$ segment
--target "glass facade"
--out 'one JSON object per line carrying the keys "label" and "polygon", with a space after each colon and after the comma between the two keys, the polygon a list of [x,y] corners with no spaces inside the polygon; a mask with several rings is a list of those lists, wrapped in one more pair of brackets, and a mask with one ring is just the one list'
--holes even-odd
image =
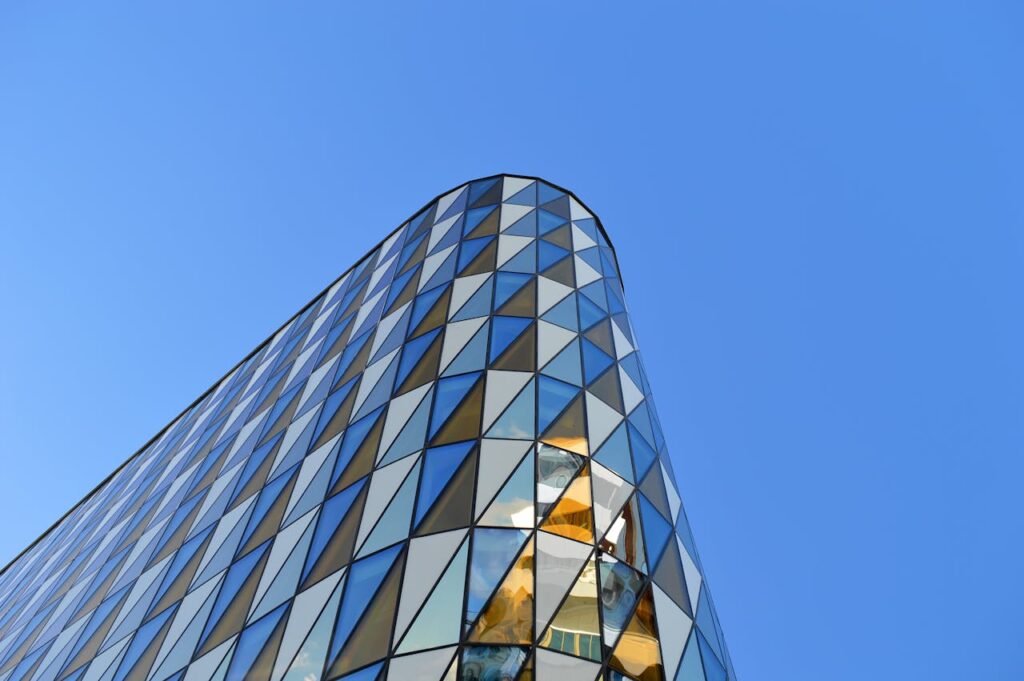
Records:
{"label": "glass facade", "polygon": [[626,308],[615,254],[598,221],[572,194],[534,178],[499,176],[473,181],[441,196],[402,225],[192,405],[0,574],[0,681],[204,681],[209,680],[486,681],[722,681],[735,677],[680,500]]}

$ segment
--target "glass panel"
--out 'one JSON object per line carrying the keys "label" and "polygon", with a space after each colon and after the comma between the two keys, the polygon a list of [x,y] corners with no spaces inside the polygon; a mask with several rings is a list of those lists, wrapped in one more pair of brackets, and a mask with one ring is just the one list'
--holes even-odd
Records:
{"label": "glass panel", "polygon": [[593,521],[591,509],[591,497],[589,467],[585,465],[558,502],[541,527],[545,530],[575,540],[588,543],[593,543]]}
{"label": "glass panel", "polygon": [[[595,561],[590,560],[586,564],[579,578],[573,586],[558,613],[552,621],[539,645],[560,650],[581,657],[586,657],[597,661],[601,660],[601,644],[598,605],[597,572]],[[564,637],[560,647],[555,645],[552,639],[557,632],[562,632]]]}
{"label": "glass panel", "polygon": [[599,569],[601,584],[601,599],[605,645],[614,646],[627,624],[628,619],[638,598],[643,579],[641,575],[624,564],[603,553],[600,558]]}
{"label": "glass panel", "polygon": [[480,525],[491,525],[507,527],[532,528],[535,522],[535,514],[533,501],[534,487],[534,457],[527,455],[496,497],[479,521]]}
{"label": "glass panel", "polygon": [[485,529],[474,530],[473,539],[472,560],[465,620],[467,625],[472,625],[476,620],[513,560],[520,550],[528,534],[525,530]]}
{"label": "glass panel", "polygon": [[488,643],[520,643],[530,645],[533,641],[533,596],[534,574],[534,543],[531,539],[527,544],[476,624],[470,638],[473,642]]}
{"label": "glass panel", "polygon": [[547,511],[558,499],[582,467],[583,459],[569,452],[544,444],[537,444],[537,492],[536,496],[538,521],[543,518]]}
{"label": "glass panel", "polygon": [[663,677],[661,661],[654,617],[653,599],[649,587],[641,599],[634,615],[610,658],[609,664],[640,681],[661,681]]}
{"label": "glass panel", "polygon": [[526,652],[523,648],[499,646],[475,646],[463,650],[461,681],[516,681],[518,674],[526,658]]}

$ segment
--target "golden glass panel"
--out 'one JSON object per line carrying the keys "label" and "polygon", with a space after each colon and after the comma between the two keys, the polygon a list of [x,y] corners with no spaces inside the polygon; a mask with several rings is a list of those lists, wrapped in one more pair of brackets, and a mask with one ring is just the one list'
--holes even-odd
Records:
{"label": "golden glass panel", "polygon": [[634,614],[618,642],[609,661],[610,666],[640,681],[663,681],[663,673],[655,622],[653,600],[649,586],[641,598]]}
{"label": "golden glass panel", "polygon": [[557,503],[541,526],[543,530],[582,542],[592,543],[594,539],[589,465],[584,466]]}
{"label": "golden glass panel", "polygon": [[478,643],[511,644],[531,644],[533,639],[534,541],[531,537],[501,585],[492,596],[491,600],[477,621],[469,640]]}

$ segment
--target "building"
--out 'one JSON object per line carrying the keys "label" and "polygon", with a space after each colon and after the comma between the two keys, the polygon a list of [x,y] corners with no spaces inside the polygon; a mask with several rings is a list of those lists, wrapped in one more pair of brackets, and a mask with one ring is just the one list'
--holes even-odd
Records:
{"label": "building", "polygon": [[535,178],[499,176],[470,182],[431,201],[241,362],[0,573],[0,681],[274,680],[561,681],[723,681],[734,676],[678,493],[627,313],[614,252],[599,222],[572,194]]}

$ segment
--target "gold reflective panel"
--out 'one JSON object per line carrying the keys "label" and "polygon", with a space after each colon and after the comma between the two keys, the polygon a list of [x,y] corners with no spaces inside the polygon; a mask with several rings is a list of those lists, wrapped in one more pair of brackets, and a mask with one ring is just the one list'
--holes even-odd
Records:
{"label": "gold reflective panel", "polygon": [[632,618],[624,631],[609,660],[610,666],[640,681],[660,681],[664,678],[655,623],[653,600],[650,587],[648,587],[641,598]]}
{"label": "gold reflective panel", "polygon": [[596,564],[592,557],[586,564],[581,574],[571,589],[568,596],[549,626],[540,642],[541,646],[597,661],[602,658]]}
{"label": "gold reflective panel", "polygon": [[543,530],[582,542],[593,543],[593,521],[589,465],[585,465],[557,503],[541,526]]}
{"label": "gold reflective panel", "polygon": [[533,640],[533,631],[534,541],[531,537],[502,583],[492,596],[490,602],[478,619],[468,640],[477,643],[514,644],[531,644]]}

